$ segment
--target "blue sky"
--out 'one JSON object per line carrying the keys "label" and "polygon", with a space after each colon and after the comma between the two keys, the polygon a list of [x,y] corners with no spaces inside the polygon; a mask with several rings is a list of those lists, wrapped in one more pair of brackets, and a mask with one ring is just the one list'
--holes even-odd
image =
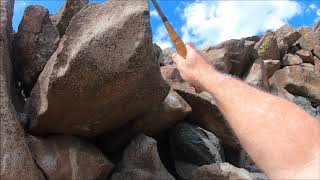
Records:
{"label": "blue sky", "polygon": [[[264,33],[267,29],[277,29],[282,25],[287,23],[298,29],[302,25],[313,26],[316,20],[320,18],[320,0],[290,1],[251,1],[218,1],[208,0],[204,1],[198,0],[158,0],[159,4],[170,21],[182,37],[184,41],[193,43],[199,46],[204,46],[210,44],[216,44],[228,39],[245,37]],[[16,31],[23,15],[24,10],[28,5],[35,4],[41,5],[49,9],[49,13],[57,13],[62,5],[64,4],[64,0],[16,0],[13,21],[13,26]],[[172,47],[169,37],[157,13],[151,4],[151,22],[154,40],[161,48]],[[90,2],[103,2],[106,0],[90,0]]]}

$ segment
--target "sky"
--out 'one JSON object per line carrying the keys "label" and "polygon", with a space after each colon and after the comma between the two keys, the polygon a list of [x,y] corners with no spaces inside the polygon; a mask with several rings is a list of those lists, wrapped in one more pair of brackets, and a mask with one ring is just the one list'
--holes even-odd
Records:
{"label": "sky", "polygon": [[[285,24],[289,24],[296,28],[303,26],[314,26],[316,21],[320,18],[320,0],[298,0],[287,1],[283,0],[273,1],[244,0],[232,1],[196,0],[157,0],[165,14],[185,42],[191,42],[200,47],[211,44],[217,44],[229,39],[233,39],[262,34],[268,30],[274,30]],[[45,6],[51,14],[59,12],[60,7],[64,4],[64,0],[16,0],[15,5],[13,21],[13,25],[16,32],[22,18],[24,10],[27,6],[35,4]],[[163,49],[173,47],[168,34],[158,14],[150,2],[150,11],[153,40]],[[90,2],[100,3],[106,0],[90,0]]]}

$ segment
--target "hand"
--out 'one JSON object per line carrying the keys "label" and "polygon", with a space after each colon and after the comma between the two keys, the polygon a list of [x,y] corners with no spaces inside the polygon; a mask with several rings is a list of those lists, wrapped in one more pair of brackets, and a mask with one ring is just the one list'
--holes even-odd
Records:
{"label": "hand", "polygon": [[186,44],[187,54],[186,60],[175,52],[172,56],[173,60],[176,64],[182,78],[197,89],[197,91],[201,91],[206,89],[203,87],[203,83],[201,83],[206,76],[207,75],[213,71],[215,71],[209,63],[207,59],[202,55],[202,53],[190,44]]}

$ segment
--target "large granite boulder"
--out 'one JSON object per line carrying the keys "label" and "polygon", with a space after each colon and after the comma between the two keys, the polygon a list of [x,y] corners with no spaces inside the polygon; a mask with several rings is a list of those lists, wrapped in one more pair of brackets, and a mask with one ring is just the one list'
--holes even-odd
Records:
{"label": "large granite boulder", "polygon": [[195,170],[203,165],[206,165],[214,163],[220,163],[224,162],[224,157],[223,148],[221,144],[219,139],[212,133],[207,131],[202,128],[192,124],[182,122],[170,131],[170,140],[171,156],[174,160],[175,168],[177,173],[181,179],[190,179],[191,175]]}
{"label": "large granite boulder", "polygon": [[51,136],[43,138],[29,135],[28,137],[28,144],[35,160],[37,164],[41,169],[48,179],[68,179],[72,180],[101,179],[106,179],[113,168],[113,164],[109,160],[105,158],[101,151],[91,144],[80,139],[75,137],[58,135],[56,136]]}
{"label": "large granite boulder", "polygon": [[298,56],[302,59],[304,63],[309,63],[314,64],[314,60],[312,52],[308,50],[300,49],[302,50],[297,51],[296,54]]}
{"label": "large granite boulder", "polygon": [[111,180],[129,180],[127,179],[136,180],[141,180],[139,179],[148,180],[173,180],[175,179],[166,169],[162,163],[159,156],[157,148],[157,142],[153,139],[143,134],[140,134],[133,139],[129,146],[125,149],[122,161],[119,170],[112,175]]}
{"label": "large granite boulder", "polygon": [[64,35],[67,28],[73,16],[77,14],[84,6],[88,4],[89,0],[66,0],[66,1],[65,5],[61,8],[59,13],[57,14],[51,15],[51,20],[52,18],[55,22],[54,23],[58,29],[59,33],[61,37]]}
{"label": "large granite boulder", "polygon": [[268,79],[269,78],[275,73],[273,72],[275,72],[280,69],[281,65],[281,64],[280,60],[273,60],[267,59],[269,60],[263,60],[264,66],[267,72]]}
{"label": "large granite boulder", "polygon": [[306,97],[312,101],[318,103],[320,103],[320,76],[317,75],[314,70],[310,68],[297,65],[293,66],[287,66],[282,69],[275,72],[273,76],[269,79],[270,84],[274,90],[279,92],[282,93],[281,91],[295,95],[300,96]]}
{"label": "large granite boulder", "polygon": [[47,9],[41,6],[35,5],[31,5],[26,8],[21,22],[19,26],[19,29],[15,37],[14,45],[15,51],[15,68],[20,80],[22,81],[22,85],[26,96],[29,96],[30,92],[37,81],[38,77],[42,71],[47,62],[58,46],[59,40],[60,40],[59,35],[57,28],[53,25],[49,17],[49,13]]}
{"label": "large granite boulder", "polygon": [[0,179],[17,180],[22,178],[31,180],[44,179],[44,178],[34,162],[25,140],[25,134],[19,122],[17,114],[12,103],[11,93],[14,86],[13,85],[12,67],[10,55],[11,54],[12,32],[12,28],[11,24],[14,4],[14,0],[0,0],[0,5],[0,44],[0,114]]}
{"label": "large granite boulder", "polygon": [[191,180],[210,180],[214,179],[221,180],[249,180],[268,179],[264,176],[257,176],[256,174],[252,174],[245,170],[246,169],[238,168],[228,163],[215,163],[217,164],[205,165],[203,166],[193,173]]}
{"label": "large granite boulder", "polygon": [[162,79],[158,63],[154,54],[149,19],[149,7],[147,2],[143,0],[127,1],[111,0],[105,3],[87,5],[72,19],[66,32],[61,41],[57,51],[53,54],[38,80],[27,103],[26,108],[30,114],[30,131],[37,134],[52,133],[62,133],[92,137],[116,129],[146,111],[152,106],[162,103],[169,91],[169,85]]}
{"label": "large granite boulder", "polygon": [[291,54],[285,54],[283,58],[282,63],[283,66],[287,66],[296,65],[303,64],[303,61],[299,56]]}
{"label": "large granite boulder", "polygon": [[290,48],[301,36],[300,32],[291,26],[287,24],[285,24],[275,31],[276,38],[279,50],[280,50],[280,54],[281,58],[287,53]]}
{"label": "large granite boulder", "polygon": [[295,44],[299,45],[302,49],[310,50],[310,51],[314,50],[316,46],[320,44],[320,34],[316,32],[320,32],[318,31],[314,31],[313,28],[307,27],[301,27],[303,28],[299,29],[301,36],[297,41]]}

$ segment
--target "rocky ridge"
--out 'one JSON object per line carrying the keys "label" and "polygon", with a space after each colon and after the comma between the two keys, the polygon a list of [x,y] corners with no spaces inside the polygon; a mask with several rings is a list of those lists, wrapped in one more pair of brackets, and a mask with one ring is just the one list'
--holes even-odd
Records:
{"label": "rocky ridge", "polygon": [[[219,179],[268,179],[241,147],[238,140],[224,118],[211,95],[207,92],[197,93],[195,89],[182,79],[171,57],[174,50],[170,48],[163,50],[152,41],[149,6],[145,0],[123,1],[113,0],[103,3],[91,4],[86,0],[67,0],[59,14],[51,14],[44,7],[33,5],[26,8],[18,32],[14,34],[11,26],[14,0],[1,0],[0,69],[1,146],[0,173],[1,179],[86,179],[190,179],[194,180]],[[311,115],[320,120],[320,25],[295,29],[287,24],[274,31],[269,31],[264,35],[229,40],[216,45],[209,45],[201,50],[215,68],[224,73],[232,75],[257,88],[295,103]]]}

